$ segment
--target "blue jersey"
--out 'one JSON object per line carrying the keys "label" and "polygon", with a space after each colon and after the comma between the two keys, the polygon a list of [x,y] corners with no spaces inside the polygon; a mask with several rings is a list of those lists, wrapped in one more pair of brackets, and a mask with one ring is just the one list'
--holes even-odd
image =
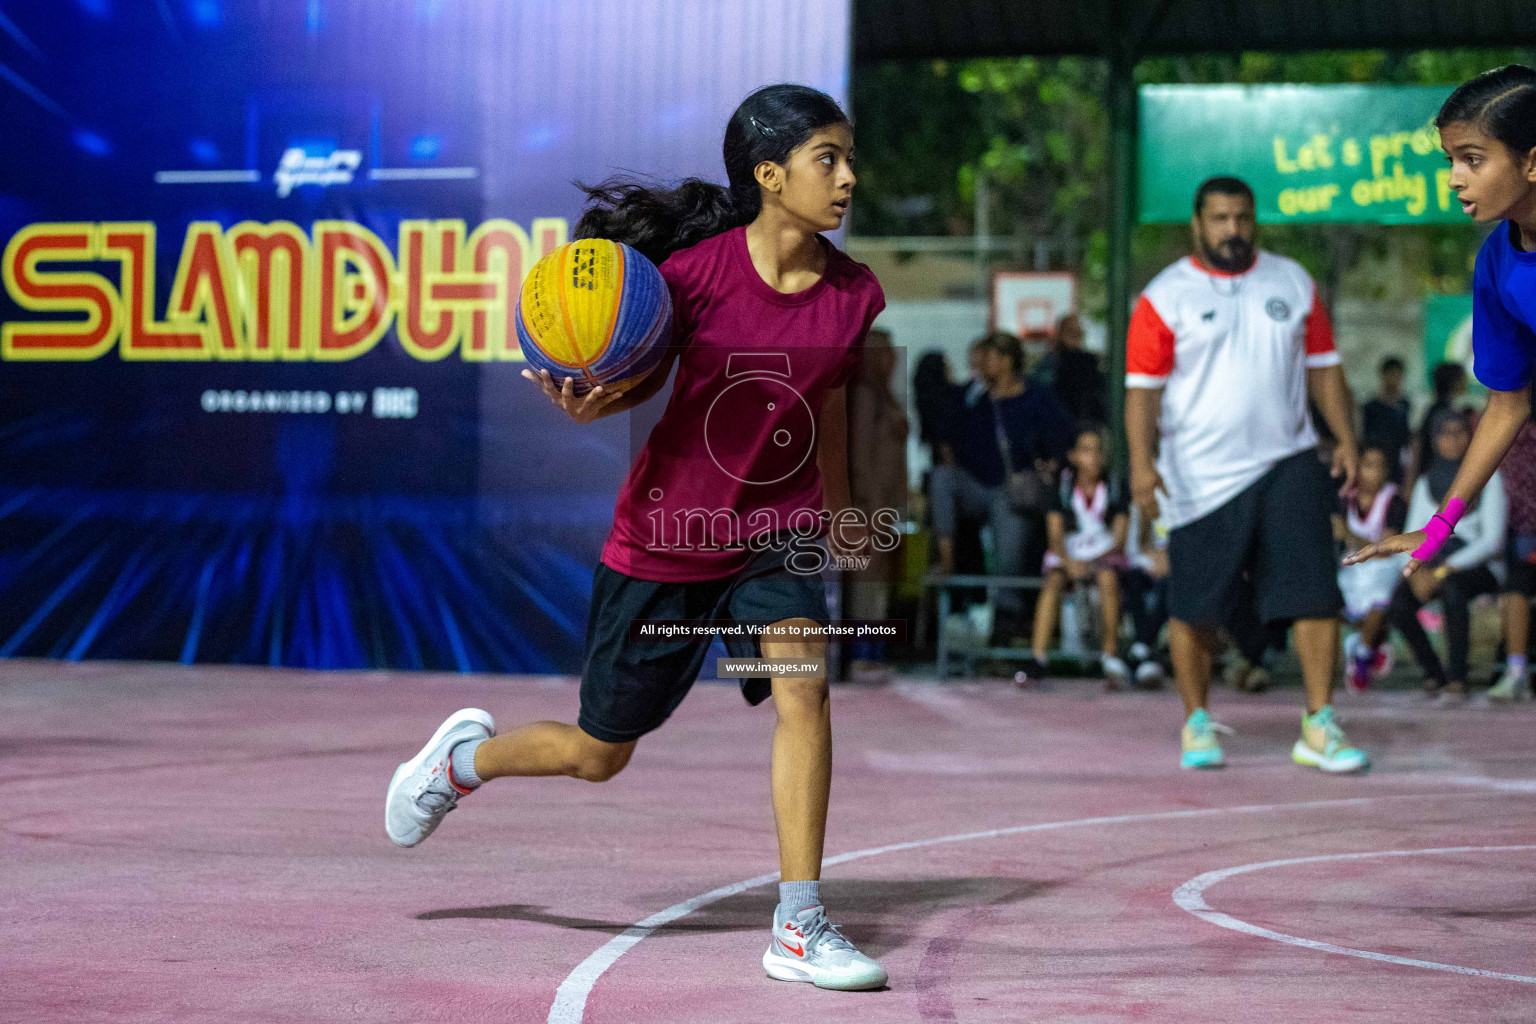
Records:
{"label": "blue jersey", "polygon": [[1473,291],[1474,307],[1473,330],[1474,373],[1478,380],[1491,390],[1516,391],[1530,383],[1536,363],[1536,270],[1536,252],[1525,252],[1515,246],[1512,233],[1519,229],[1511,222],[1505,222],[1495,229],[1482,247],[1476,259]]}

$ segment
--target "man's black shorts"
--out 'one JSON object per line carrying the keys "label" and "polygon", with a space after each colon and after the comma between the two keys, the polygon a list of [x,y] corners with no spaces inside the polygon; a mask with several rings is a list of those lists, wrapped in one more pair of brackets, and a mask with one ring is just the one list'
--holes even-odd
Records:
{"label": "man's black shorts", "polygon": [[[629,636],[631,622],[647,620],[752,620],[771,622],[802,617],[826,624],[830,618],[821,576],[796,572],[786,563],[796,550],[806,551],[805,541],[797,548],[780,540],[759,553],[736,575],[717,580],[681,583],[648,581],[629,576],[600,563],[596,569],[587,629],[587,654],[581,679],[579,727],[594,738],[612,743],[632,741],[659,727],[683,700],[702,668],[711,641],[690,639],[634,641]],[[724,643],[731,658],[761,657],[756,638],[727,638]],[[744,678],[740,685],[749,704],[758,704],[770,694],[770,681],[765,678]]]}
{"label": "man's black shorts", "polygon": [[1249,573],[1261,621],[1335,617],[1344,606],[1337,580],[1339,565],[1330,521],[1338,489],[1312,450],[1285,458],[1225,504],[1200,519],[1170,531],[1169,546],[1171,568],[1168,592],[1169,615],[1191,625],[1216,626],[1226,622],[1244,572]]}
{"label": "man's black shorts", "polygon": [[1506,558],[1507,580],[1501,592],[1522,595],[1529,598],[1536,598],[1536,566],[1524,556],[1536,547],[1536,538],[1520,535],[1510,530],[1506,543]]}

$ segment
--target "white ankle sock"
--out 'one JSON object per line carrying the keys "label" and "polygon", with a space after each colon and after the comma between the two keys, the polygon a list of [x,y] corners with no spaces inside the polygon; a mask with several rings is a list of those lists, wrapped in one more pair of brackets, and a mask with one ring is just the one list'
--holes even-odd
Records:
{"label": "white ankle sock", "polygon": [[819,881],[794,881],[779,883],[780,896],[779,907],[785,918],[789,918],[802,909],[819,904]]}
{"label": "white ankle sock", "polygon": [[451,781],[466,789],[477,789],[484,781],[474,772],[474,760],[477,749],[486,740],[480,739],[472,739],[455,744],[450,753],[450,763]]}

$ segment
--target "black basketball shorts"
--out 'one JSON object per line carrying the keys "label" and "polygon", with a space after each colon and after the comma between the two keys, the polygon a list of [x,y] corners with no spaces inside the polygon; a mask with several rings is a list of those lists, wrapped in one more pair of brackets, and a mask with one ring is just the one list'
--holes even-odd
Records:
{"label": "black basketball shorts", "polygon": [[1261,621],[1335,617],[1344,606],[1337,578],[1340,565],[1330,523],[1338,489],[1312,449],[1283,459],[1252,484],[1208,515],[1170,531],[1169,615],[1191,625],[1215,627],[1224,623],[1247,575]]}
{"label": "black basketball shorts", "polygon": [[[630,623],[642,620],[720,620],[774,622],[801,617],[825,624],[830,621],[822,577],[794,571],[787,562],[797,549],[786,535],[761,551],[737,574],[722,579],[696,582],[655,582],[628,576],[600,563],[596,569],[587,629],[587,653],[581,680],[579,727],[594,738],[614,743],[635,740],[660,726],[681,703],[699,674],[710,645],[709,639],[632,640]],[[728,655],[735,658],[762,657],[757,638],[725,638]],[[770,693],[769,678],[742,678],[742,693],[750,704],[760,704]]]}

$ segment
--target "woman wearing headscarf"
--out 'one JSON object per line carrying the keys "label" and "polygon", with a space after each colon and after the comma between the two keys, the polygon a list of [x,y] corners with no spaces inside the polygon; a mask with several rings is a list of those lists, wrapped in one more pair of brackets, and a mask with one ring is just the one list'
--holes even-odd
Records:
{"label": "woman wearing headscarf", "polygon": [[[1466,699],[1470,638],[1470,602],[1479,595],[1498,593],[1507,520],[1507,502],[1501,474],[1495,471],[1477,503],[1464,514],[1455,533],[1432,559],[1420,566],[1396,588],[1389,610],[1390,621],[1404,636],[1424,672],[1426,693],[1448,705]],[[1425,426],[1433,439],[1432,458],[1415,484],[1406,523],[1410,530],[1421,530],[1444,502],[1469,447],[1472,431],[1465,414],[1445,409]],[[1424,603],[1438,599],[1443,608],[1450,671],[1442,664],[1417,616]]]}
{"label": "woman wearing headscarf", "polygon": [[962,388],[953,383],[944,353],[932,351],[924,354],[918,361],[912,380],[912,397],[917,419],[920,444],[928,447],[931,466],[954,463],[953,446],[961,401]]}

